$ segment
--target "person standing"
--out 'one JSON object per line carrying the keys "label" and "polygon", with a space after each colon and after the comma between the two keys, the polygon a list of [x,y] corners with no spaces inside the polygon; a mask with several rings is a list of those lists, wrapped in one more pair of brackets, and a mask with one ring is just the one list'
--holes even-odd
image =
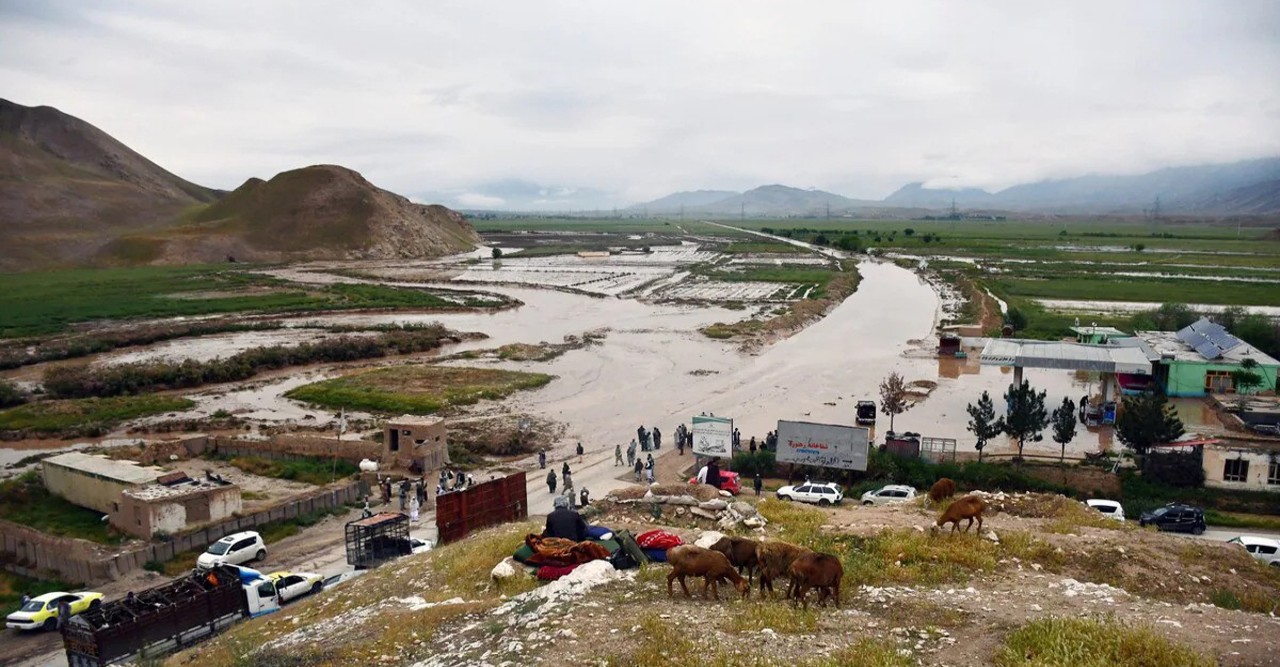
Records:
{"label": "person standing", "polygon": [[627,463],[629,467],[634,464],[636,452],[637,445],[635,440],[633,439],[630,444],[627,450]]}
{"label": "person standing", "polygon": [[620,444],[616,444],[615,447],[615,467],[623,463],[622,448]]}
{"label": "person standing", "polygon": [[643,465],[641,461],[637,458],[634,463],[634,469],[636,481],[640,482],[642,478],[642,473]]}
{"label": "person standing", "polygon": [[720,471],[719,472],[718,461],[716,458],[711,458],[707,465],[706,483],[719,490],[721,484]]}
{"label": "person standing", "polygon": [[640,444],[642,451],[644,451],[645,435],[645,430],[642,424],[637,429],[637,439]]}
{"label": "person standing", "polygon": [[400,507],[401,511],[405,511],[407,508],[407,501],[409,489],[409,483],[407,479],[402,481],[399,487],[399,493]]}
{"label": "person standing", "polygon": [[756,472],[753,483],[755,494],[758,498],[761,494],[763,485],[762,478],[759,472]]}
{"label": "person standing", "polygon": [[546,450],[539,450],[539,461],[540,469],[546,469]]}
{"label": "person standing", "polygon": [[749,450],[751,454],[755,454],[757,450],[757,445],[755,436],[751,436],[749,443]]}
{"label": "person standing", "polygon": [[684,451],[684,439],[682,434],[677,433],[677,442],[678,454],[682,456]]}
{"label": "person standing", "polygon": [[576,451],[578,458],[578,462],[582,463],[584,453],[584,449],[582,443],[578,442],[576,447]]}
{"label": "person standing", "polygon": [[661,445],[661,432],[657,426],[655,426],[652,431],[653,435],[654,445],[654,449],[660,449]]}
{"label": "person standing", "polygon": [[554,495],[556,490],[557,483],[557,479],[554,470],[549,471],[547,476],[546,481],[550,494]]}
{"label": "person standing", "polygon": [[588,489],[584,487],[580,493],[580,506],[585,507],[589,504],[589,493]]}
{"label": "person standing", "polygon": [[564,489],[565,493],[569,495],[570,499],[572,500],[573,485],[572,478],[569,472],[566,472],[562,474]]}
{"label": "person standing", "polygon": [[567,461],[562,464],[562,476],[570,475],[571,470]]}

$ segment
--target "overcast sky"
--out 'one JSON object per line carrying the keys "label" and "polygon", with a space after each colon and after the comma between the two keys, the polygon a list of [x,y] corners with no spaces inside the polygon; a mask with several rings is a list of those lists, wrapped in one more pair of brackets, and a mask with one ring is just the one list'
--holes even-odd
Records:
{"label": "overcast sky", "polygon": [[769,183],[822,188],[853,197],[881,198],[908,181],[998,188],[1022,182],[1096,172],[1135,173],[1168,166],[1280,155],[1280,1],[1128,2],[777,2],[603,2],[269,1],[147,2],[0,0],[0,96],[25,105],[51,105],[94,124],[173,172],[203,185],[231,189],[247,179],[315,163],[336,163],[356,169],[380,187],[457,206],[595,207],[644,201],[681,189],[745,189]]}

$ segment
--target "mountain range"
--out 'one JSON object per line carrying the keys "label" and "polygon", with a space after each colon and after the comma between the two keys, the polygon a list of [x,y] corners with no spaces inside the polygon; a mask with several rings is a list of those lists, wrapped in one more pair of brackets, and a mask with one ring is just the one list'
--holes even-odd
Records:
{"label": "mountain range", "polygon": [[0,270],[83,264],[219,262],[230,256],[245,260],[429,257],[471,249],[480,238],[459,213],[440,206],[424,206],[375,186],[353,171],[333,165],[320,165],[284,172],[267,181],[254,178],[230,193],[196,185],[171,173],[89,123],[48,106],[29,107],[0,99]]}
{"label": "mountain range", "polygon": [[1158,197],[1161,213],[1216,216],[1245,215],[1280,215],[1280,158],[1268,158],[1225,164],[1168,168],[1140,175],[1091,175],[1018,185],[992,193],[978,188],[952,189],[930,188],[921,182],[907,184],[883,200],[859,200],[816,189],[808,190],[779,185],[766,185],[744,192],[705,190],[675,193],[628,209],[660,214],[679,213],[712,216],[809,216],[829,214],[882,215],[901,216],[948,209],[954,203],[958,208],[994,212],[1015,212],[1040,214],[1131,215],[1154,211]]}

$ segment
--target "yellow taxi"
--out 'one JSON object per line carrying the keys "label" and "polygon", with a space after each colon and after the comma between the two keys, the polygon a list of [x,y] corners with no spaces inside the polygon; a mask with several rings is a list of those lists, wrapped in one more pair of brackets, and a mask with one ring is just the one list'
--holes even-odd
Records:
{"label": "yellow taxi", "polygon": [[70,612],[72,616],[101,606],[103,594],[95,592],[70,593],[62,592],[51,592],[31,598],[17,611],[8,615],[5,624],[7,628],[23,630],[33,630],[37,629],[54,630],[59,626],[58,612],[60,605],[65,601],[70,607]]}

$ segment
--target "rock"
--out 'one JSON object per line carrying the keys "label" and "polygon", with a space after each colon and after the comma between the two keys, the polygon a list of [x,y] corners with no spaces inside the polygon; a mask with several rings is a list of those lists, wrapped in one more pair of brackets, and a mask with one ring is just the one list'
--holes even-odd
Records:
{"label": "rock", "polygon": [[495,580],[503,580],[516,577],[519,573],[513,558],[507,557],[496,565],[491,571],[491,578]]}
{"label": "rock", "polygon": [[698,507],[693,507],[689,510],[692,515],[713,520],[718,520],[718,515],[714,513],[704,510]]}
{"label": "rock", "polygon": [[726,536],[722,532],[707,530],[709,531],[703,531],[694,542],[695,545],[704,548],[709,548],[721,539],[722,539]]}
{"label": "rock", "polygon": [[999,539],[997,535],[993,530],[990,530],[982,537],[996,543],[999,543]]}
{"label": "rock", "polygon": [[730,504],[730,509],[744,517],[749,517],[757,515],[758,513],[755,507],[748,503],[741,501],[735,501]]}
{"label": "rock", "polygon": [[666,504],[674,505],[693,506],[698,505],[699,501],[697,499],[690,496],[669,496]]}
{"label": "rock", "polygon": [[719,490],[719,494],[723,497],[729,497],[731,498],[733,494],[731,492],[724,490]]}
{"label": "rock", "polygon": [[703,502],[698,505],[699,508],[704,510],[717,512],[725,510],[729,504],[722,500],[716,500],[711,500]]}
{"label": "rock", "polygon": [[765,520],[762,517],[756,516],[745,518],[742,523],[745,527],[752,528],[763,528],[765,524]]}
{"label": "rock", "polygon": [[922,526],[917,525],[913,527],[915,531],[922,533],[925,532],[925,528]]}
{"label": "rock", "polygon": [[688,512],[688,508],[682,506],[678,506],[675,511],[677,516],[685,516]]}
{"label": "rock", "polygon": [[656,495],[648,496],[647,494],[646,499],[650,504],[666,504],[670,500],[670,496],[664,496]]}

